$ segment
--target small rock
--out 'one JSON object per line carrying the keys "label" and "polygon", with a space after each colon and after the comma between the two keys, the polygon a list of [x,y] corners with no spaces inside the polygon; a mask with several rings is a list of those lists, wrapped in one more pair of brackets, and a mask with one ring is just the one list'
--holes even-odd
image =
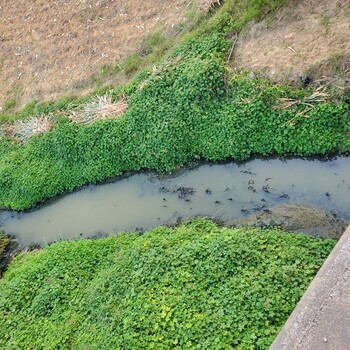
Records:
{"label": "small rock", "polygon": [[252,80],[256,78],[256,76],[254,72],[250,72],[248,75],[248,78]]}

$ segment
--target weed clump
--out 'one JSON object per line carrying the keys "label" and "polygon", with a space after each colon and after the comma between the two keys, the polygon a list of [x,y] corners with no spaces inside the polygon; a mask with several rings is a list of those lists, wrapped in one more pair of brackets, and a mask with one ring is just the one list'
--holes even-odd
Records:
{"label": "weed clump", "polygon": [[117,101],[112,101],[112,96],[108,95],[98,96],[93,99],[89,102],[84,105],[81,109],[76,111],[72,111],[69,115],[70,119],[78,124],[90,124],[98,120],[102,120],[112,118],[118,118],[125,114],[128,108],[128,104],[125,96],[120,97]]}
{"label": "weed clump", "polygon": [[39,135],[46,132],[53,130],[54,124],[52,116],[36,116],[29,119],[22,121],[23,120],[18,120],[4,126],[2,130],[5,136],[12,138],[23,144],[28,142],[30,138],[36,135]]}
{"label": "weed clump", "polygon": [[309,284],[335,244],[334,240],[314,239],[306,235],[285,233],[279,230],[239,229],[218,228],[211,220],[199,219],[174,229],[159,227],[143,235],[136,234],[121,234],[104,239],[57,243],[35,252],[26,253],[13,262],[0,283],[0,347],[4,349],[30,348],[55,349],[82,349],[88,346],[95,349],[186,349],[190,348],[207,349],[267,349],[307,288]]}

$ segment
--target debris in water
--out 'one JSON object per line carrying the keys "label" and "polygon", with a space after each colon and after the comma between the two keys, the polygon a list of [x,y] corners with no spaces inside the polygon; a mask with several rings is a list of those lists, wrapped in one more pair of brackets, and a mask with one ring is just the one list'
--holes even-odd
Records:
{"label": "debris in water", "polygon": [[164,186],[163,186],[159,188],[159,191],[162,193],[166,193],[170,192],[170,190]]}
{"label": "debris in water", "polygon": [[248,185],[248,190],[252,190],[255,194],[257,191],[254,187],[250,185],[249,187]]}
{"label": "debris in water", "polygon": [[270,187],[268,183],[266,186],[265,184],[262,188],[263,191],[267,193],[272,193],[270,191]]}
{"label": "debris in water", "polygon": [[260,211],[266,209],[266,205],[260,205],[262,206],[258,206],[253,208],[255,212],[256,211]]}
{"label": "debris in water", "polygon": [[244,170],[243,172],[243,170],[239,172],[246,174],[255,175],[257,174],[252,172],[251,172],[249,168],[248,170]]}
{"label": "debris in water", "polygon": [[195,190],[191,187],[184,187],[182,186],[178,188],[173,192],[177,192],[178,194],[178,198],[182,199],[186,199],[189,195],[193,195],[195,192]]}

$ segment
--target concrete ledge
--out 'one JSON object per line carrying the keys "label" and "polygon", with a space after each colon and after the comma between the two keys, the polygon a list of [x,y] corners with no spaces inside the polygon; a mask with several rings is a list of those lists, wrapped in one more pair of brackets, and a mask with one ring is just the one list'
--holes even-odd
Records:
{"label": "concrete ledge", "polygon": [[270,348],[270,350],[292,350],[296,349],[309,350],[343,350],[350,349],[350,225],[338,242],[312,282],[304,295],[282,329]]}

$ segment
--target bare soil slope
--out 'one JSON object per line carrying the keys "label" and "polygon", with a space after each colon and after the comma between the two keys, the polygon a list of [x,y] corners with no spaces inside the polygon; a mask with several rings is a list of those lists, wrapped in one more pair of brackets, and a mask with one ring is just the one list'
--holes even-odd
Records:
{"label": "bare soil slope", "polygon": [[236,46],[233,67],[238,70],[245,69],[257,71],[277,81],[296,81],[301,76],[307,75],[314,79],[330,80],[342,87],[350,77],[350,8],[348,0],[291,0],[288,5],[276,13],[275,18],[269,18],[262,22],[251,25],[249,29],[241,34]]}
{"label": "bare soil slope", "polygon": [[91,76],[100,70],[105,65],[113,65],[120,62],[140,45],[142,39],[152,30],[166,27],[171,28],[183,20],[185,12],[190,1],[184,0],[71,0],[54,1],[33,0],[0,0],[0,108],[11,98],[16,97],[20,106],[34,99],[50,99],[87,89],[91,83]]}

